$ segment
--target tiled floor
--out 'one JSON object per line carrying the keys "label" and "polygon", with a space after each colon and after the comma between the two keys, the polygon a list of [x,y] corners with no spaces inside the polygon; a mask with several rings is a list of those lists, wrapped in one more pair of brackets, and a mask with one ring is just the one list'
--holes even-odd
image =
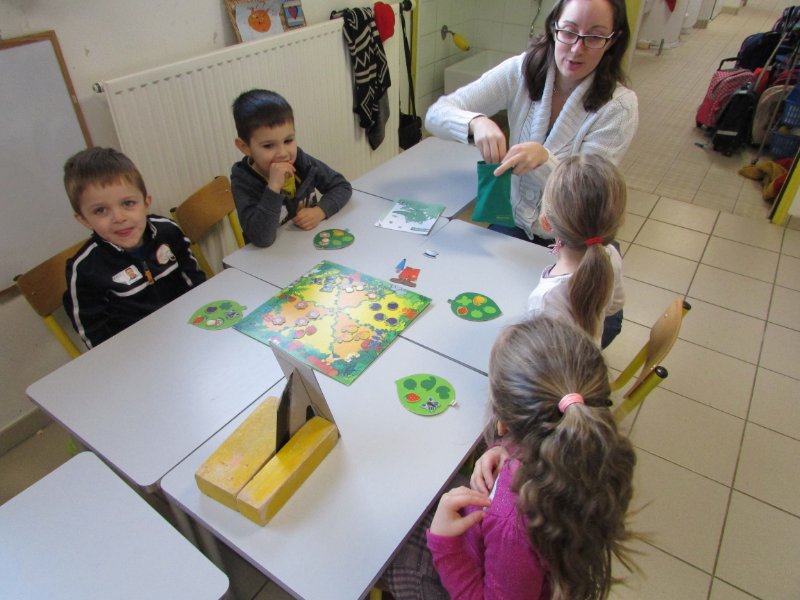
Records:
{"label": "tiled floor", "polygon": [[[623,164],[630,191],[628,219],[621,235],[628,298],[622,334],[606,352],[610,365],[619,369],[642,343],[652,322],[675,295],[686,296],[693,307],[666,363],[670,376],[625,423],[638,450],[635,528],[649,536],[649,543],[639,543],[641,574],[629,578],[629,586],[614,589],[614,599],[725,600],[800,598],[800,370],[800,230],[770,225],[758,185],[736,174],[737,168],[749,162],[750,154],[727,158],[699,146],[707,141],[694,126],[694,112],[720,59],[734,54],[746,34],[769,29],[787,1],[753,0],[735,16],[722,14],[705,30],[693,30],[677,48],[656,57],[654,52],[636,52],[631,79],[640,99],[641,125],[634,143]],[[63,434],[53,426],[0,458],[0,502],[65,460]],[[238,597],[265,600],[287,596],[243,563],[226,553]]]}

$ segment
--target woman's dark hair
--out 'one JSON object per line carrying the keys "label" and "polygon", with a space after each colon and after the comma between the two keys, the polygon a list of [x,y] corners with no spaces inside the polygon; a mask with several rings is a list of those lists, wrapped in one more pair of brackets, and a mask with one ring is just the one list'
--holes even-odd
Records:
{"label": "woman's dark hair", "polygon": [[[626,80],[622,67],[622,61],[630,39],[630,32],[624,0],[607,0],[612,9],[614,38],[595,70],[594,80],[583,101],[584,109],[593,112],[598,110],[610,100],[618,83],[624,84]],[[548,69],[554,62],[554,48],[555,44],[554,29],[566,4],[572,0],[558,0],[547,17],[545,23],[545,32],[531,39],[523,64],[523,72],[531,101],[539,101],[542,97]]]}

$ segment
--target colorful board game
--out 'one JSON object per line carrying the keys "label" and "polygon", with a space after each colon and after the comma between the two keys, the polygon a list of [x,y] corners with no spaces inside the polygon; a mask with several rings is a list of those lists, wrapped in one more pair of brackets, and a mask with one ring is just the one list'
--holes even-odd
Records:
{"label": "colorful board game", "polygon": [[237,330],[265,344],[274,344],[319,371],[347,385],[354,381],[430,303],[430,299],[407,289],[328,261],[323,261],[233,327]]}

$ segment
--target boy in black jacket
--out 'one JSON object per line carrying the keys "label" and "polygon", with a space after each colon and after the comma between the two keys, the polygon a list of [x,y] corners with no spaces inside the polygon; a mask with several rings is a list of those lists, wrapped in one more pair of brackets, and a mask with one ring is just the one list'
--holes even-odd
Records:
{"label": "boy in black jacket", "polygon": [[[298,228],[309,230],[316,228],[320,222],[338,212],[348,201],[352,193],[351,185],[343,176],[322,162],[303,152],[296,144],[293,111],[287,101],[277,93],[255,88],[240,95],[233,104],[233,114],[238,136],[234,144],[246,156],[232,166],[231,179],[232,191],[242,229],[247,240],[260,247],[270,246],[275,240],[278,228],[291,219]],[[315,189],[322,194],[318,202]]]}
{"label": "boy in black jacket", "polygon": [[94,347],[207,279],[190,250],[190,243],[178,226],[171,220],[147,213],[152,200],[147,193],[141,174],[129,158],[112,148],[92,148],[80,152],[68,159],[64,167],[64,185],[77,220],[93,232],[89,240],[66,264],[67,289],[62,300],[69,318],[88,348]]}

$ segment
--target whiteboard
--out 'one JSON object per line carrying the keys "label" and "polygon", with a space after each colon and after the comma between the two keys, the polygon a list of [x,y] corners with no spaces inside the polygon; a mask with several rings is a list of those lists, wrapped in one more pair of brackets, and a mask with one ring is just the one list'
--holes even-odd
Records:
{"label": "whiteboard", "polygon": [[67,158],[91,144],[65,68],[54,31],[0,41],[0,128],[0,206],[3,214],[0,220],[0,290],[13,285],[13,278],[74,243],[88,236],[89,232],[75,221],[63,185],[63,165]]}

